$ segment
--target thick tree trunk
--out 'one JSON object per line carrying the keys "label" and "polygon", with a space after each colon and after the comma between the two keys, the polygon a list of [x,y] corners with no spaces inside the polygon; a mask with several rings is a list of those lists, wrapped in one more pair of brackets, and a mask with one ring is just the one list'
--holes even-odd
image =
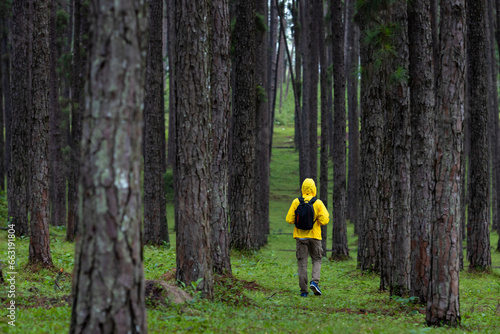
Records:
{"label": "thick tree trunk", "polygon": [[28,179],[30,175],[28,153],[28,145],[30,138],[28,127],[30,115],[29,86],[29,77],[30,73],[29,64],[29,32],[28,0],[16,1],[13,4],[13,13],[11,37],[12,45],[12,82],[17,83],[11,86],[12,101],[11,132],[11,156],[9,165],[8,186],[8,215],[11,223],[15,225],[15,230],[16,236],[27,236],[29,232],[28,211],[29,200],[28,193]]}
{"label": "thick tree trunk", "polygon": [[436,176],[435,199],[435,219],[432,224],[431,231],[431,267],[429,287],[429,299],[427,304],[426,321],[429,326],[438,326],[447,325],[456,326],[460,324],[459,283],[459,257],[458,253],[460,218],[460,207],[462,203],[460,193],[462,173],[460,169],[460,162],[463,146],[463,129],[464,91],[465,53],[464,47],[465,33],[465,0],[454,0],[441,2],[440,23],[440,39],[439,66],[440,70],[438,74],[436,123],[436,155],[435,166]]}
{"label": "thick tree trunk", "polygon": [[197,287],[209,300],[213,295],[213,276],[211,242],[211,209],[209,199],[212,195],[211,172],[212,156],[210,140],[211,108],[210,87],[206,84],[210,79],[211,54],[208,17],[211,9],[208,1],[196,2],[185,0],[175,3],[176,36],[184,36],[176,40],[175,46],[176,122],[175,128],[176,148],[176,195],[179,205],[175,208],[178,218],[176,240],[177,268],[176,276],[178,280],[188,285],[201,279]]}
{"label": "thick tree trunk", "polygon": [[331,258],[337,260],[344,260],[350,257],[347,242],[346,213],[346,117],[345,94],[344,41],[344,32],[342,18],[342,5],[340,1],[331,1],[332,34],[333,56],[335,60],[333,64],[334,90],[334,104],[333,133],[335,145],[333,148],[333,193],[332,216],[333,229],[332,238],[332,251]]}
{"label": "thick tree trunk", "polygon": [[[267,21],[257,24],[256,31],[256,37],[255,72],[257,89],[256,102],[256,157],[254,191],[254,224],[255,246],[258,248],[267,244],[267,234],[269,230],[269,190],[270,156],[269,152],[270,128],[269,100],[270,98],[268,86],[267,62],[268,60],[268,45],[266,29],[264,25]],[[257,18],[268,18],[267,9],[267,0],[256,0]]]}
{"label": "thick tree trunk", "polygon": [[470,112],[471,140],[470,160],[471,178],[470,187],[471,201],[468,211],[469,218],[467,240],[467,256],[470,263],[470,270],[488,270],[491,266],[491,258],[489,237],[490,207],[490,183],[488,145],[488,95],[487,55],[484,51],[487,45],[485,19],[486,0],[467,0],[467,20],[468,24],[467,37],[467,55],[469,60],[467,69],[468,81],[470,85]]}
{"label": "thick tree trunk", "polygon": [[228,184],[228,167],[229,121],[231,110],[231,96],[230,81],[231,61],[229,52],[230,48],[230,18],[228,0],[212,1],[211,9],[212,25],[212,62],[211,67],[212,125],[213,132],[211,136],[212,144],[212,191],[209,200],[211,208],[212,248],[213,271],[221,275],[232,275],[229,251],[229,231]]}
{"label": "thick tree trunk", "polygon": [[256,35],[255,18],[256,9],[255,0],[240,0],[236,6],[236,24],[233,31],[234,56],[233,60],[235,75],[235,81],[233,89],[234,95],[232,134],[232,158],[230,162],[230,195],[229,202],[231,227],[230,231],[231,239],[231,248],[242,250],[250,250],[256,248],[254,232],[254,195],[256,146],[255,132],[256,88],[255,53],[258,44],[255,39]]}
{"label": "thick tree trunk", "polygon": [[[80,236],[76,248],[73,284],[73,302],[70,333],[146,333],[146,318],[144,294],[143,253],[141,242],[141,180],[142,160],[141,156],[143,123],[141,106],[144,100],[144,74],[147,39],[143,37],[146,32],[146,1],[125,2],[107,1],[90,1],[91,38],[88,62],[92,65],[86,92],[85,114],[83,118],[82,159],[80,190]],[[101,53],[103,49],[109,50],[106,54]]]}
{"label": "thick tree trunk", "polygon": [[63,133],[61,126],[64,116],[59,105],[59,93],[58,80],[56,68],[58,55],[56,41],[57,37],[56,22],[57,0],[50,0],[50,25],[49,29],[50,35],[50,111],[49,119],[50,121],[50,137],[49,148],[50,162],[49,166],[50,178],[50,191],[51,217],[50,222],[56,226],[66,226],[66,181],[64,172],[65,168],[62,152],[65,140],[65,133]]}
{"label": "thick tree trunk", "polygon": [[372,271],[380,273],[380,241],[379,237],[381,227],[380,218],[380,204],[379,188],[381,183],[382,159],[382,148],[384,121],[383,105],[379,90],[386,82],[384,74],[380,66],[375,66],[375,46],[366,41],[366,35],[372,27],[373,21],[365,8],[361,8],[356,17],[361,27],[360,38],[360,54],[362,72],[361,85],[361,177],[360,183],[361,197],[361,210],[358,247],[358,265],[362,272]]}
{"label": "thick tree trunk", "polygon": [[411,217],[411,181],[410,168],[411,160],[410,156],[411,148],[410,96],[408,81],[406,77],[397,75],[399,69],[409,70],[409,49],[407,3],[403,1],[392,4],[391,19],[397,27],[394,36],[394,45],[396,52],[396,57],[391,64],[391,73],[395,79],[389,90],[389,102],[394,111],[394,181],[393,212],[393,226],[394,236],[392,248],[393,258],[391,270],[390,295],[407,296],[410,290],[411,268],[410,258],[411,246],[411,231],[410,227]]}
{"label": "thick tree trunk", "polygon": [[418,297],[419,303],[426,304],[428,297],[427,289],[429,284],[430,266],[430,227],[433,220],[434,206],[433,191],[435,182],[433,169],[435,152],[435,97],[434,74],[431,22],[429,11],[431,0],[415,0],[412,6],[408,6],[408,14],[409,58],[411,130],[411,172],[410,179],[412,192],[411,199],[412,216],[411,233],[411,274],[410,295]]}
{"label": "thick tree trunk", "polygon": [[162,46],[163,0],[149,0],[148,25],[149,30],[148,47],[146,62],[146,78],[144,108],[144,220],[144,243],[160,245],[164,242],[169,243],[168,225],[167,224],[165,192],[163,178],[163,165],[162,140],[165,136],[164,111],[164,82],[162,52]]}
{"label": "thick tree trunk", "polygon": [[33,32],[37,36],[33,38],[32,87],[32,118],[30,158],[31,164],[31,193],[30,216],[30,231],[29,264],[40,264],[44,266],[52,266],[52,262],[50,250],[49,225],[50,214],[49,205],[49,158],[48,154],[49,144],[49,86],[49,63],[50,59],[49,36],[50,9],[48,0],[34,1]]}

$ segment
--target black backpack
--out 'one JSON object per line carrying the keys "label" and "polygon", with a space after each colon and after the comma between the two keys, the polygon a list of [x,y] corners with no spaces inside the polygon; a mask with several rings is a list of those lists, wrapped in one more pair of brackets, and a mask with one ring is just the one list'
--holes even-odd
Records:
{"label": "black backpack", "polygon": [[308,202],[305,202],[303,197],[298,197],[300,203],[295,211],[295,225],[298,229],[305,230],[312,230],[315,220],[315,213],[313,205],[318,198],[314,197]]}

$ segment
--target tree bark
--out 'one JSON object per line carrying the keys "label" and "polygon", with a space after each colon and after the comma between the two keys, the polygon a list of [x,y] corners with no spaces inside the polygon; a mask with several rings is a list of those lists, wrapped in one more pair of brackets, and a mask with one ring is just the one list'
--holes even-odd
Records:
{"label": "tree bark", "polygon": [[175,115],[175,85],[174,81],[175,75],[175,45],[176,41],[175,24],[175,0],[166,0],[167,12],[167,16],[168,26],[167,30],[168,38],[167,42],[168,64],[169,95],[169,101],[168,112],[169,116],[167,152],[167,164],[172,166],[175,162],[175,122],[176,124]]}
{"label": "tree bark", "polygon": [[29,264],[40,264],[44,266],[52,266],[52,262],[50,250],[49,225],[50,214],[49,205],[49,158],[48,154],[49,144],[49,78],[49,63],[50,59],[49,36],[50,9],[48,0],[34,1],[33,30],[33,35],[32,89],[32,102],[31,147],[30,153],[31,171],[30,233]]}
{"label": "tree bark", "polygon": [[462,173],[460,169],[460,162],[463,146],[463,129],[464,91],[465,53],[464,47],[465,33],[465,0],[454,0],[441,2],[440,23],[440,30],[439,67],[437,91],[436,128],[436,153],[435,168],[436,176],[435,199],[435,219],[432,223],[431,230],[431,267],[429,287],[429,299],[427,304],[426,321],[429,326],[441,326],[445,325],[456,326],[460,324],[459,284],[459,257],[458,252],[460,213],[461,200],[460,193]]}
{"label": "tree bark", "polygon": [[411,164],[410,179],[412,192],[411,197],[412,218],[411,231],[411,274],[410,295],[418,297],[419,303],[426,304],[428,297],[427,289],[430,277],[430,227],[433,220],[434,206],[433,191],[435,183],[434,173],[435,139],[435,96],[433,50],[430,12],[429,12],[431,0],[415,0],[412,6],[408,6],[409,57],[411,132]]}
{"label": "tree bark", "polygon": [[348,169],[348,174],[347,205],[346,216],[355,227],[355,233],[358,233],[359,217],[359,166],[360,162],[359,131],[358,87],[358,62],[359,56],[356,45],[356,37],[359,36],[359,29],[354,22],[355,0],[348,0],[347,4],[346,27],[347,32],[346,34],[347,56],[345,60],[346,64],[347,93],[348,103],[348,123],[349,127],[348,140],[349,144]]}
{"label": "tree bark", "polygon": [[71,108],[72,112],[71,123],[70,161],[69,166],[68,189],[68,210],[67,233],[66,239],[72,242],[79,231],[78,200],[79,196],[78,187],[80,175],[80,167],[83,162],[81,156],[82,122],[85,105],[85,98],[83,90],[88,77],[87,70],[87,55],[88,41],[86,37],[88,34],[88,6],[83,0],[75,0],[74,14],[74,35],[72,81],[72,93]]}
{"label": "tree bark", "polygon": [[[320,167],[319,198],[323,199],[326,208],[328,205],[328,161],[329,156],[328,151],[329,146],[328,137],[328,115],[331,115],[331,111],[328,110],[328,95],[331,94],[332,89],[331,84],[329,86],[329,78],[327,50],[326,42],[325,25],[323,15],[323,9],[321,5],[321,8],[315,8],[319,26],[319,47],[320,69],[320,81],[321,121],[321,135],[320,158]],[[328,231],[327,224],[323,226],[321,226],[323,257],[327,256],[327,247]]]}
{"label": "tree bark", "polygon": [[144,243],[160,245],[164,242],[169,243],[168,224],[167,226],[165,191],[163,179],[162,140],[165,136],[164,109],[164,83],[162,51],[163,0],[149,0],[148,24],[149,32],[146,62],[146,78],[144,108],[144,207]]}
{"label": "tree bark", "polygon": [[55,226],[66,226],[66,181],[64,172],[65,168],[62,152],[65,137],[61,127],[64,116],[59,105],[59,92],[57,72],[57,59],[58,55],[56,42],[57,36],[56,24],[57,0],[50,0],[50,24],[49,28],[50,38],[50,112],[49,116],[50,130],[49,152],[50,158],[49,168],[50,178],[50,203],[51,207],[50,222]]}
{"label": "tree bark", "polygon": [[395,58],[391,65],[392,84],[389,91],[389,102],[394,111],[394,173],[393,222],[394,239],[392,247],[393,259],[391,266],[390,295],[407,296],[410,290],[411,268],[410,258],[411,246],[411,234],[410,230],[411,214],[411,179],[410,168],[411,160],[410,156],[411,148],[410,96],[407,74],[398,73],[403,70],[408,74],[409,66],[409,48],[407,2],[402,1],[393,4],[391,10],[391,20],[397,27],[393,37],[396,53]]}
{"label": "tree bark", "polygon": [[[0,190],[5,191],[5,152],[4,147],[5,149],[4,132],[4,93],[3,76],[2,65],[0,62],[0,132],[1,130],[0,137]],[[0,18],[5,19],[0,13]],[[1,50],[0,52],[0,58],[2,55]],[[0,32],[1,35],[1,29]],[[1,6],[4,4],[0,5]],[[1,263],[0,266],[1,268]]]}
{"label": "tree bark", "polygon": [[4,109],[5,140],[4,171],[4,176],[8,179],[10,157],[11,153],[11,115],[12,111],[11,96],[11,55],[8,30],[9,24],[11,20],[9,13],[10,13],[5,3],[3,3],[0,15],[2,18],[0,25],[0,56],[1,54],[0,64],[3,76],[0,80],[2,80],[4,101],[3,103]]}
{"label": "tree bark", "polygon": [[12,101],[11,134],[11,144],[10,142],[11,154],[8,176],[8,216],[10,219],[10,223],[14,224],[16,236],[27,236],[29,233],[28,210],[29,201],[28,192],[28,179],[30,174],[30,170],[28,156],[28,143],[30,139],[28,127],[30,114],[29,87],[29,80],[30,70],[28,66],[29,62],[29,46],[28,25],[30,24],[28,13],[28,0],[22,1],[15,1],[12,6],[13,11],[11,39],[12,43],[12,82],[17,83],[11,86]]}
{"label": "tree bark", "polygon": [[361,85],[361,170],[360,178],[361,200],[361,212],[358,245],[358,266],[362,272],[380,272],[380,241],[379,236],[380,230],[379,209],[381,204],[379,196],[380,176],[382,165],[382,158],[381,145],[383,138],[384,117],[381,98],[379,94],[379,87],[385,83],[385,79],[380,67],[374,66],[375,56],[374,46],[367,42],[365,38],[373,21],[363,8],[358,13],[356,18],[360,26],[360,55],[362,72]]}
{"label": "tree bark", "polygon": [[256,0],[257,23],[256,28],[256,38],[255,70],[257,90],[256,101],[256,152],[255,150],[256,157],[254,191],[254,230],[256,247],[259,248],[267,244],[267,236],[269,229],[269,184],[270,162],[269,146],[270,134],[270,121],[269,104],[268,100],[271,96],[266,93],[269,92],[267,67],[268,55],[268,45],[266,29],[267,18],[268,16],[267,0]]}
{"label": "tree bark", "polygon": [[344,260],[350,258],[347,242],[346,211],[346,124],[345,89],[344,45],[344,32],[342,18],[342,5],[340,1],[331,1],[332,34],[333,56],[335,60],[333,64],[334,90],[334,104],[333,133],[335,145],[332,149],[334,150],[333,157],[333,193],[332,216],[333,229],[332,238],[332,251],[331,258],[337,260]]}
{"label": "tree bark", "polygon": [[229,201],[231,230],[231,248],[241,250],[251,250],[255,248],[254,223],[254,189],[255,177],[256,141],[254,133],[255,129],[256,91],[255,52],[257,45],[255,38],[256,34],[255,19],[256,8],[254,0],[240,0],[236,6],[236,22],[233,33],[234,53],[233,61],[235,74],[232,134],[232,159],[230,163],[230,197]]}
{"label": "tree bark", "polygon": [[229,235],[228,178],[229,121],[231,110],[231,96],[230,81],[231,61],[229,52],[230,48],[230,18],[228,0],[212,1],[211,9],[212,25],[212,59],[211,70],[212,122],[213,133],[211,134],[212,148],[212,193],[209,199],[211,212],[213,269],[216,274],[232,276],[229,249],[230,240]]}
{"label": "tree bark", "polygon": [[486,0],[480,0],[472,1],[466,0],[468,29],[467,34],[467,53],[469,61],[467,71],[468,78],[467,82],[470,84],[470,115],[471,137],[470,161],[471,177],[470,187],[471,201],[468,211],[469,222],[467,228],[467,256],[470,263],[470,270],[486,271],[491,267],[491,258],[489,237],[490,207],[490,183],[488,143],[488,93],[487,55],[484,51],[487,45],[485,21]]}
{"label": "tree bark", "polygon": [[147,39],[142,37],[146,32],[146,1],[123,2],[109,1],[91,1],[89,14],[91,29],[89,54],[90,72],[86,92],[85,114],[83,118],[82,159],[80,190],[80,237],[76,245],[73,285],[73,302],[70,333],[146,333],[146,318],[144,292],[143,253],[141,242],[141,207],[142,133],[143,123],[141,106],[144,100],[144,82],[145,54]]}
{"label": "tree bark", "polygon": [[211,105],[210,87],[206,84],[210,79],[210,63],[211,55],[208,17],[210,13],[209,1],[195,2],[184,0],[176,3],[176,36],[184,36],[176,40],[175,48],[176,120],[175,130],[176,146],[176,195],[178,199],[177,214],[178,219],[176,239],[177,269],[177,279],[187,285],[202,279],[197,287],[209,300],[213,295],[213,276],[211,242],[211,211],[209,199],[212,195],[211,174],[212,155],[210,143]]}

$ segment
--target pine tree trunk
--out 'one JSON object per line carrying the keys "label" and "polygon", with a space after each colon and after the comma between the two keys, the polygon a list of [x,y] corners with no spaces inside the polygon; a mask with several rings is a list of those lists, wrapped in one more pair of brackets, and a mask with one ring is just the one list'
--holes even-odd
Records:
{"label": "pine tree trunk", "polygon": [[30,231],[29,264],[40,264],[44,266],[52,266],[52,262],[50,248],[49,227],[50,212],[49,207],[49,158],[48,154],[49,144],[49,86],[49,63],[50,59],[49,36],[50,6],[48,0],[34,1],[33,33],[37,35],[33,37],[32,90],[32,116],[30,162],[31,160],[31,193],[30,216]]}
{"label": "pine tree trunk", "polygon": [[28,209],[29,202],[28,191],[28,180],[30,173],[29,168],[28,149],[28,145],[30,138],[28,127],[30,115],[29,86],[29,76],[30,70],[27,64],[29,64],[29,44],[28,27],[29,23],[28,14],[28,0],[22,1],[14,1],[12,9],[12,29],[11,33],[12,49],[12,82],[17,83],[11,86],[12,102],[12,112],[10,128],[11,130],[11,144],[10,142],[11,153],[8,176],[8,215],[11,223],[15,225],[15,232],[16,236],[25,236],[29,235]]}
{"label": "pine tree trunk", "polygon": [[382,158],[381,145],[383,138],[384,115],[382,108],[382,102],[379,95],[379,86],[385,84],[385,79],[380,67],[374,66],[375,51],[373,46],[365,40],[366,35],[370,28],[371,21],[367,13],[362,11],[357,14],[357,20],[361,28],[360,35],[360,50],[361,68],[366,69],[362,72],[361,85],[361,170],[360,178],[361,200],[361,210],[358,247],[358,265],[362,272],[372,271],[380,272],[380,242],[379,235],[380,231],[379,210],[381,204],[379,196],[380,175],[382,167]]}
{"label": "pine tree trunk", "polygon": [[74,36],[73,57],[72,80],[72,93],[71,108],[72,112],[71,123],[71,130],[70,155],[68,185],[68,210],[67,233],[66,239],[72,242],[79,231],[78,200],[79,193],[78,188],[81,164],[81,154],[82,122],[85,105],[85,99],[83,89],[88,77],[87,74],[87,53],[88,41],[86,37],[88,33],[88,8],[84,1],[80,0],[75,0],[74,13]]}
{"label": "pine tree trunk", "polygon": [[176,94],[176,123],[175,127],[176,149],[176,195],[179,204],[175,209],[179,220],[177,226],[176,243],[177,265],[177,279],[187,285],[200,279],[203,279],[197,287],[209,300],[213,295],[213,270],[211,245],[212,241],[211,210],[209,199],[212,195],[211,172],[212,156],[210,140],[211,108],[210,88],[206,84],[210,79],[210,61],[211,57],[209,29],[209,24],[206,19],[210,13],[209,1],[197,2],[185,0],[176,3],[176,36],[184,36],[176,40],[175,74]]}
{"label": "pine tree trunk", "polygon": [[456,326],[460,324],[459,281],[459,258],[458,251],[460,220],[460,208],[462,204],[460,193],[462,173],[460,169],[460,162],[463,146],[463,124],[464,96],[465,52],[464,48],[465,32],[465,0],[454,0],[441,2],[440,23],[440,43],[439,56],[440,62],[438,75],[436,121],[436,155],[435,166],[436,176],[435,199],[435,218],[431,226],[431,267],[429,287],[429,299],[427,304],[426,321],[429,326],[440,326],[447,325]]}
{"label": "pine tree trunk", "polygon": [[[89,53],[89,63],[92,64],[86,93],[85,114],[83,118],[82,159],[80,189],[80,237],[76,245],[73,285],[73,302],[70,333],[146,333],[146,318],[144,294],[143,251],[141,244],[141,218],[142,122],[142,106],[144,99],[144,74],[147,39],[141,38],[146,33],[146,1],[125,2],[105,1],[91,1],[89,17],[92,32]],[[106,54],[102,54],[103,49],[109,50]],[[110,27],[123,27],[116,30]]]}
{"label": "pine tree trunk", "polygon": [[167,42],[168,64],[169,95],[169,101],[168,112],[169,116],[167,152],[167,165],[173,165],[175,162],[175,122],[176,124],[175,115],[175,85],[174,81],[175,75],[175,45],[176,41],[175,22],[175,0],[166,0],[168,28],[167,29],[168,38]]}
{"label": "pine tree trunk", "polygon": [[[256,166],[254,188],[254,222],[255,247],[259,248],[267,243],[267,234],[269,230],[269,190],[270,156],[269,151],[270,129],[269,96],[268,81],[267,65],[268,57],[268,46],[266,29],[265,25],[267,20],[256,26],[256,41],[255,68],[257,90],[256,103]],[[256,0],[256,9],[258,18],[267,18],[267,0]]]}
{"label": "pine tree trunk", "polygon": [[[303,1],[299,2],[300,8],[299,14],[301,18],[301,32],[302,36],[307,36],[307,38],[302,38],[301,42],[301,46],[303,54],[303,98],[301,121],[302,150],[299,154],[303,157],[300,163],[304,166],[301,170],[304,169],[304,178],[308,178],[317,179],[317,107],[318,94],[317,90],[319,75],[318,71],[319,59],[319,35],[317,29],[317,16],[314,10],[314,5],[307,4]],[[300,179],[301,184],[304,179]]]}
{"label": "pine tree trunk", "polygon": [[233,31],[233,38],[234,52],[233,61],[235,74],[232,131],[232,158],[230,162],[230,196],[229,201],[231,230],[231,248],[242,250],[250,250],[255,248],[254,235],[254,194],[255,172],[254,163],[256,156],[255,143],[255,110],[256,94],[255,52],[257,45],[255,38],[255,18],[256,8],[254,0],[240,0],[236,6],[236,24]]}
{"label": "pine tree trunk", "polygon": [[356,38],[359,34],[357,25],[353,22],[354,16],[355,4],[355,0],[348,0],[346,20],[345,24],[347,32],[346,34],[347,56],[345,60],[346,64],[347,93],[348,103],[348,123],[349,127],[348,140],[349,145],[348,170],[347,208],[346,215],[355,228],[355,233],[357,233],[359,221],[359,165],[360,161],[359,148],[359,120],[358,97],[358,76],[357,72],[359,55],[356,51]]}
{"label": "pine tree trunk", "polygon": [[470,99],[470,111],[471,141],[470,160],[471,178],[470,187],[471,201],[468,211],[469,218],[467,244],[467,256],[470,263],[470,270],[486,271],[491,267],[491,260],[489,236],[490,208],[490,183],[488,145],[488,118],[489,108],[485,108],[488,104],[488,92],[487,55],[484,51],[487,45],[485,21],[486,0],[467,0],[467,20],[468,24],[467,45],[467,55],[469,60],[468,75],[471,92]]}
{"label": "pine tree trunk", "polygon": [[411,232],[410,228],[411,216],[411,178],[410,171],[411,133],[410,110],[410,93],[407,77],[397,74],[400,69],[409,70],[409,49],[407,3],[403,1],[393,4],[391,10],[391,19],[397,26],[393,42],[396,53],[396,59],[391,64],[391,72],[396,81],[390,87],[389,94],[389,101],[394,111],[394,183],[393,210],[393,226],[394,236],[392,248],[393,260],[391,270],[390,295],[407,296],[410,290],[411,268],[410,258],[411,246]]}
{"label": "pine tree trunk", "polygon": [[498,118],[499,107],[497,91],[497,68],[495,46],[495,24],[493,0],[487,0],[486,17],[487,40],[488,58],[488,84],[489,116],[488,123],[490,155],[491,191],[492,221],[492,229],[498,230],[499,215],[498,204],[500,201],[498,192],[499,186],[498,173],[500,160],[499,159],[500,152],[498,142]]}
{"label": "pine tree trunk", "polygon": [[435,95],[431,19],[429,12],[431,0],[415,0],[412,6],[408,6],[408,20],[409,51],[410,101],[412,146],[410,179],[412,192],[411,199],[412,216],[411,233],[411,274],[410,295],[418,297],[421,304],[426,304],[428,297],[427,289],[429,284],[430,266],[430,225],[433,220],[434,206],[433,191],[435,182],[433,169],[435,152]]}
{"label": "pine tree trunk", "polygon": [[212,180],[212,191],[209,200],[211,208],[212,244],[212,255],[214,272],[221,275],[232,275],[229,251],[229,235],[228,180],[228,168],[229,120],[231,112],[231,96],[230,81],[231,61],[229,52],[230,48],[230,18],[228,0],[212,1],[211,9],[212,25],[212,62],[211,67],[212,125],[212,170],[211,174]]}
{"label": "pine tree trunk", "polygon": [[332,30],[333,36],[332,40],[334,61],[333,66],[334,88],[334,104],[333,133],[335,145],[332,149],[334,150],[333,157],[333,193],[332,216],[333,231],[332,236],[332,251],[331,258],[337,260],[344,260],[350,257],[347,242],[346,213],[346,124],[345,89],[344,42],[344,32],[342,20],[342,4],[338,1],[331,1]]}
{"label": "pine tree trunk", "polygon": [[[3,76],[2,65],[0,62],[0,190],[5,191],[5,169],[4,171],[5,163],[5,158],[4,160],[5,155],[4,149],[5,145],[4,138],[4,102],[3,95],[4,97],[3,80]],[[2,55],[0,51],[0,58]],[[2,19],[3,20],[3,16],[0,16]],[[0,266],[1,268],[1,263]]]}
{"label": "pine tree trunk", "polygon": [[0,65],[2,68],[2,78],[1,78],[3,86],[4,107],[5,142],[4,169],[4,174],[7,179],[7,185],[8,183],[8,178],[9,166],[11,151],[11,115],[12,111],[11,98],[11,86],[10,82],[11,70],[11,61],[9,45],[8,27],[11,20],[6,8],[2,5],[2,11],[0,15],[2,18],[0,25]]}
{"label": "pine tree trunk", "polygon": [[[328,115],[332,114],[328,109],[328,94],[331,94],[331,85],[328,84],[328,63],[326,41],[325,26],[323,16],[323,8],[315,8],[321,15],[319,22],[319,54],[321,71],[320,72],[320,79],[321,123],[321,135],[320,158],[320,167],[319,198],[323,200],[327,208],[328,204],[328,151]],[[323,256],[327,256],[327,249],[328,229],[327,224],[321,227],[322,237]]]}
{"label": "pine tree trunk", "polygon": [[50,190],[51,216],[50,222],[56,226],[66,226],[66,182],[64,170],[65,166],[62,153],[65,135],[62,130],[61,126],[64,116],[59,105],[59,94],[58,79],[56,70],[57,64],[57,50],[56,41],[57,37],[56,24],[57,0],[50,0],[50,26],[49,28],[50,38],[50,113],[49,117],[50,123],[50,134],[49,149],[50,161],[49,168],[51,184]]}
{"label": "pine tree trunk", "polygon": [[149,32],[146,65],[146,78],[144,108],[144,224],[144,243],[158,245],[164,242],[169,243],[169,238],[167,225],[165,191],[163,182],[162,139],[165,135],[164,112],[164,83],[162,51],[163,0],[149,0],[148,23]]}

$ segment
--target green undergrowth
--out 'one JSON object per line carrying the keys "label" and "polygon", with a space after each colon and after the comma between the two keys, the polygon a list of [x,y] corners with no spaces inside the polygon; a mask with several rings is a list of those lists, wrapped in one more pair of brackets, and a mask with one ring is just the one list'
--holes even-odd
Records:
{"label": "green undergrowth", "polygon": [[[353,235],[353,225],[348,223],[348,242],[351,259],[341,262],[323,260],[320,285],[324,295],[318,297],[311,294],[306,298],[299,297],[299,292],[295,254],[295,243],[292,237],[293,226],[285,223],[284,218],[291,202],[301,189],[298,183],[298,157],[293,148],[275,148],[272,155],[270,185],[270,232],[267,246],[257,252],[245,253],[231,252],[233,277],[215,276],[215,295],[212,301],[199,298],[190,286],[183,288],[195,296],[194,300],[181,305],[147,302],[148,333],[473,333],[500,333],[500,253],[493,251],[498,241],[497,232],[491,232],[493,270],[489,273],[470,273],[464,270],[460,274],[460,295],[462,324],[461,328],[429,328],[425,326],[425,307],[414,303],[413,298],[390,298],[388,292],[379,292],[379,277],[374,274],[361,274],[355,267],[357,237]],[[7,285],[2,286],[0,293],[0,333],[66,333],[69,328],[71,312],[71,289],[74,260],[74,244],[65,241],[65,228],[50,227],[50,239],[54,269],[38,269],[27,266],[29,239],[21,238],[16,240],[16,301],[17,311],[16,327],[7,325]],[[175,240],[173,214],[173,205],[169,203],[167,208],[171,247],[144,246],[144,271],[146,279],[171,280],[175,277]],[[2,230],[0,234],[0,257],[5,269],[7,232]],[[276,143],[286,143],[293,131],[275,128]],[[0,194],[0,216],[5,222],[7,212],[4,194]],[[327,244],[331,245],[331,223]]]}

